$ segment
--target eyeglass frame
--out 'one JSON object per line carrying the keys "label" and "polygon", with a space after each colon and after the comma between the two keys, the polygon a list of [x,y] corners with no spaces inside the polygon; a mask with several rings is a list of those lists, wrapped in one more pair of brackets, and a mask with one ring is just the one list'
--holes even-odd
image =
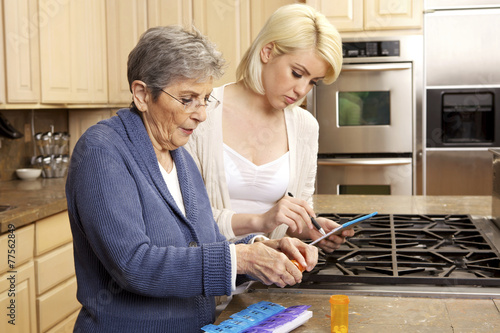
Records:
{"label": "eyeglass frame", "polygon": [[[161,88],[157,88],[184,106],[184,112],[191,113],[198,111],[199,107],[205,107],[205,111],[209,105],[210,107],[214,109],[220,105],[220,101],[216,98],[210,94],[209,96],[215,100],[215,104],[213,107],[211,105],[207,104],[198,104],[191,108],[194,108],[194,111],[187,111],[190,107],[188,103],[183,102],[174,96],[163,89]],[[210,104],[210,101],[205,102]]]}

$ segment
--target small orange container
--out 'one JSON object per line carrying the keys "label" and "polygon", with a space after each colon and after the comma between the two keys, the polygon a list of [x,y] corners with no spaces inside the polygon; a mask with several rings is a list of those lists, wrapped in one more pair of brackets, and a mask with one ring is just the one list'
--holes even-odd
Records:
{"label": "small orange container", "polygon": [[331,333],[348,333],[348,308],[349,300],[348,296],[344,295],[333,295],[330,297],[331,311]]}
{"label": "small orange container", "polygon": [[294,259],[291,260],[294,265],[302,272],[306,271],[305,270],[305,269],[299,262]]}

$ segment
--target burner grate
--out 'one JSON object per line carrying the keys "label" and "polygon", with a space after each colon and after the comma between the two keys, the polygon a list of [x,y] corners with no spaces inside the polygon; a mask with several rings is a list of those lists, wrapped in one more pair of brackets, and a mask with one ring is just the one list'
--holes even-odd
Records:
{"label": "burner grate", "polygon": [[[377,215],[355,227],[355,235],[333,253],[325,255],[312,273],[305,274],[302,286],[330,283],[403,284],[500,286],[500,258],[495,249],[491,247],[481,232],[468,215]],[[321,214],[341,224],[359,216],[354,214]]]}

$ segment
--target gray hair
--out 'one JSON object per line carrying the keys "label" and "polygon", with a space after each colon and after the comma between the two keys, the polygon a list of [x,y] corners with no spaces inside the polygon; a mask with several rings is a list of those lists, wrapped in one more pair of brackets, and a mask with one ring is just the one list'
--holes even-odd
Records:
{"label": "gray hair", "polygon": [[179,26],[168,26],[151,28],[144,32],[137,44],[128,56],[127,73],[130,89],[134,80],[140,80],[146,83],[152,94],[153,101],[156,101],[163,88],[179,80],[190,79],[197,79],[200,83],[211,78],[218,79],[223,75],[223,69],[225,62],[220,52],[216,49],[215,45],[199,32],[196,28],[192,27],[192,31],[188,31]]}

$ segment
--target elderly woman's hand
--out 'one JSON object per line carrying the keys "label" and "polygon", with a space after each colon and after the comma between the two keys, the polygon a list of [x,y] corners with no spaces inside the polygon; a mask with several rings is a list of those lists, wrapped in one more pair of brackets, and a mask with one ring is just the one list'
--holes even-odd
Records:
{"label": "elderly woman's hand", "polygon": [[236,246],[237,258],[237,274],[247,274],[257,279],[267,285],[275,284],[280,287],[300,283],[302,279],[302,273],[293,263],[290,259],[294,259],[309,271],[312,270],[317,263],[318,257],[318,252],[317,248],[306,244],[297,239],[288,237],[275,240],[268,240],[248,245],[241,244]]}

